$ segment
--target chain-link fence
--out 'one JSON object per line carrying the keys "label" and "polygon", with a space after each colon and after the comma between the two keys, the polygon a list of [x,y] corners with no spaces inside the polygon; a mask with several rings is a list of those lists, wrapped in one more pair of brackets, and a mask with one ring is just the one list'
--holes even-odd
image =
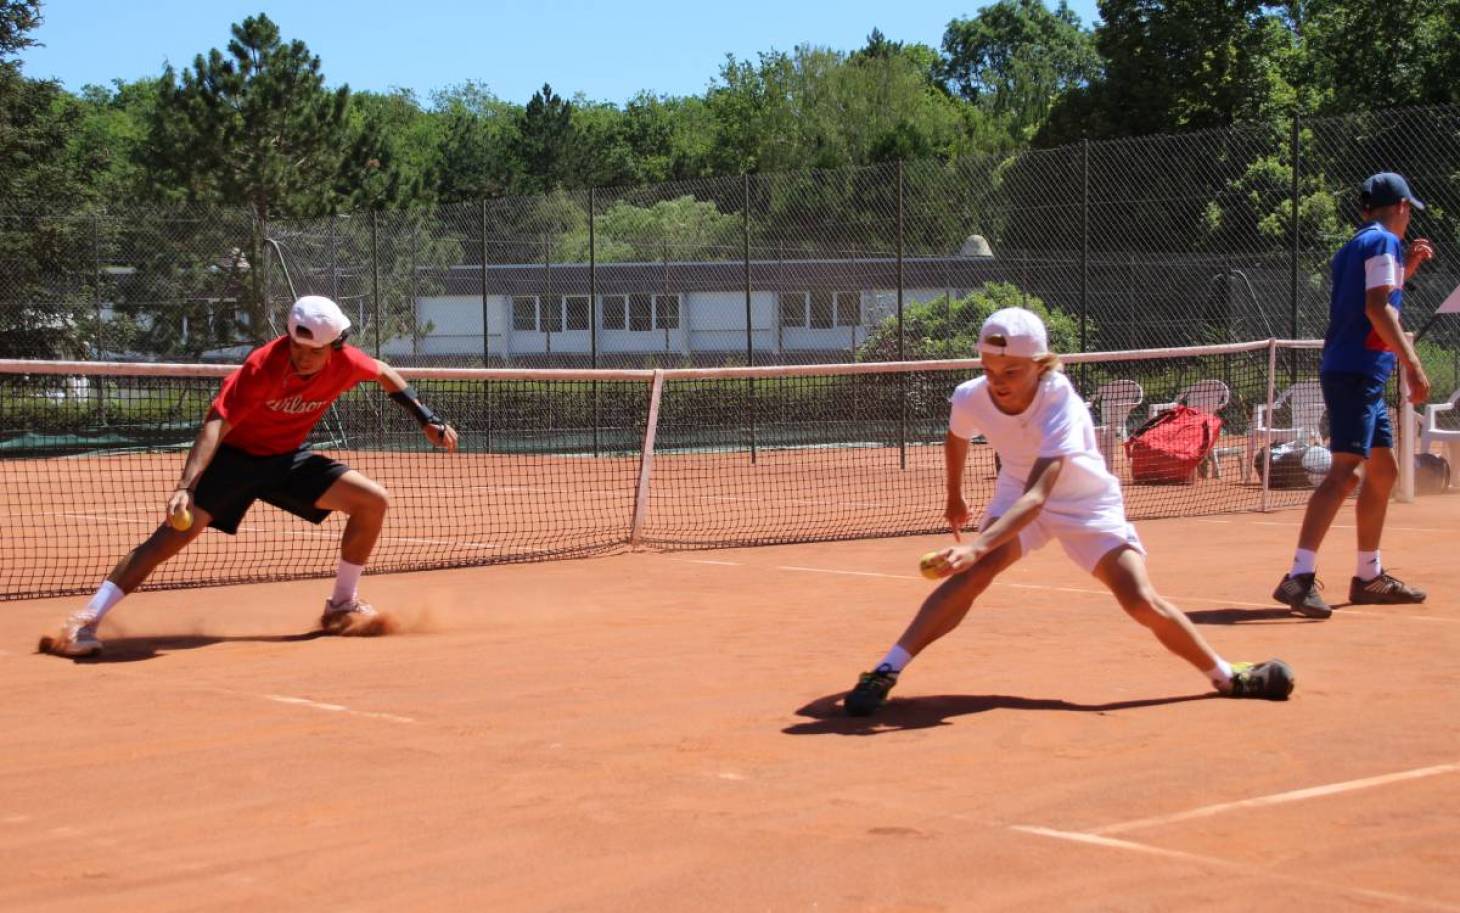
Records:
{"label": "chain-link fence", "polygon": [[[1440,251],[1406,298],[1406,325],[1419,329],[1460,279],[1460,107],[1439,107],[1070,146],[1021,154],[548,194],[421,209],[261,223],[245,211],[198,208],[0,215],[0,357],[228,361],[277,332],[292,295],[313,292],[335,297],[355,320],[357,343],[400,365],[563,367],[723,365],[935,358],[967,355],[981,318],[994,308],[1017,302],[1047,312],[1056,345],[1067,351],[1104,351],[1323,334],[1329,290],[1327,262],[1358,221],[1358,182],[1379,169],[1404,172],[1429,207],[1416,215],[1410,235],[1432,237]],[[1440,319],[1421,347],[1438,389],[1456,386],[1460,319]]]}

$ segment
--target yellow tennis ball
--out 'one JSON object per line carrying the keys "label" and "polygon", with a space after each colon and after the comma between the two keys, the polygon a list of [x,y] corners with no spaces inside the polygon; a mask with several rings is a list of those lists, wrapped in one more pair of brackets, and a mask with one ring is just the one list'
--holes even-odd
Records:
{"label": "yellow tennis ball", "polygon": [[920,560],[920,573],[925,577],[931,580],[937,580],[945,577],[945,564],[943,560],[941,551],[933,551],[923,555]]}
{"label": "yellow tennis ball", "polygon": [[191,526],[193,522],[191,512],[185,508],[169,517],[169,522],[172,527],[179,531],[187,531]]}

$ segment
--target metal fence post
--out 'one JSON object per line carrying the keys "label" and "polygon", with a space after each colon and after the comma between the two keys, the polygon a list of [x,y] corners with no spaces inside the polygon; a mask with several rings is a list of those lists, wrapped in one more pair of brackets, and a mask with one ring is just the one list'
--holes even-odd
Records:
{"label": "metal fence post", "polygon": [[[590,186],[588,202],[589,304],[590,362],[592,368],[598,368],[598,344],[597,331],[599,319],[596,268],[596,189]],[[594,381],[591,387],[593,451],[595,458],[600,454],[600,399],[598,382]]]}
{"label": "metal fence post", "polygon": [[[896,176],[896,271],[897,349],[899,362],[905,360],[904,314],[904,245],[905,241],[904,204],[904,163],[900,158],[897,163]],[[899,417],[898,430],[899,464],[901,469],[907,469],[907,378],[905,372],[899,372]]]}
{"label": "metal fence post", "polygon": [[[1299,111],[1294,108],[1291,129],[1291,195],[1290,200],[1291,228],[1290,275],[1290,339],[1299,339],[1299,266],[1300,244],[1300,125]],[[1288,353],[1290,383],[1296,383],[1297,361],[1294,353]]]}
{"label": "metal fence post", "polygon": [[[752,310],[751,263],[750,258],[750,178],[747,172],[742,177],[743,198],[742,229],[743,278],[745,298],[746,342],[746,366],[754,366]],[[753,465],[757,458],[756,421],[756,392],[753,378],[747,378],[747,385],[750,457]]]}
{"label": "metal fence post", "polygon": [[490,367],[488,279],[488,205],[485,199],[480,204],[480,218],[481,240],[480,248],[481,260],[479,279],[481,299],[482,337],[482,364],[484,368]]}
{"label": "metal fence post", "polygon": [[374,342],[375,356],[380,357],[382,347],[379,268],[378,225],[378,211],[373,209],[370,213],[370,251],[372,275],[372,325]]}
{"label": "metal fence post", "polygon": [[[1088,351],[1088,292],[1090,191],[1089,186],[1089,155],[1090,143],[1087,137],[1081,143],[1082,160],[1081,231],[1079,321],[1079,349],[1081,353]],[[1082,382],[1086,373],[1083,362],[1081,368]]]}

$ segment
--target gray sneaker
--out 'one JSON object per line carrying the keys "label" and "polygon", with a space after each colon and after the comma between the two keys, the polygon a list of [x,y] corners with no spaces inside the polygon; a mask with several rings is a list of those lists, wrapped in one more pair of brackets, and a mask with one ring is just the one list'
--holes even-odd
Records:
{"label": "gray sneaker", "polygon": [[1307,618],[1324,619],[1332,616],[1332,609],[1317,592],[1322,585],[1317,582],[1314,572],[1295,575],[1286,575],[1273,593],[1274,600],[1287,606],[1291,613]]}

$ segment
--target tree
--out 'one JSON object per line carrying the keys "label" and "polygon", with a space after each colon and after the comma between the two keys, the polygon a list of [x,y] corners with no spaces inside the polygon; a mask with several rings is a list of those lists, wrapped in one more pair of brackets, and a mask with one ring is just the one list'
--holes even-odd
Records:
{"label": "tree", "polygon": [[573,104],[556,95],[547,83],[527,103],[518,121],[518,135],[515,143],[517,155],[522,163],[527,182],[533,190],[550,190],[568,185],[574,163],[576,138],[573,123]]}
{"label": "tree", "polygon": [[157,198],[248,208],[255,226],[241,258],[230,258],[227,251],[179,251],[214,263],[226,260],[248,270],[242,322],[258,340],[266,336],[264,270],[253,268],[265,261],[264,237],[272,218],[317,216],[354,205],[388,206],[408,197],[407,184],[392,159],[392,150],[381,134],[380,123],[367,112],[352,117],[350,88],[326,89],[319,61],[302,41],[283,42],[277,25],[261,14],[234,25],[226,54],[215,48],[179,75],[170,66],[165,69],[142,157]]}
{"label": "tree", "polygon": [[89,177],[99,165],[92,157],[73,155],[70,141],[83,117],[81,107],[54,82],[28,79],[8,56],[35,43],[27,33],[40,23],[39,3],[9,0],[0,5],[0,200],[5,208],[0,214],[0,357],[80,357],[94,344],[96,328],[92,306],[95,273],[83,265],[92,262],[93,226],[80,212],[90,198]]}
{"label": "tree", "polygon": [[1460,102],[1460,87],[1454,77],[1460,64],[1460,41],[1455,33],[1460,19],[1460,0],[1404,0],[1378,5],[1357,0],[1308,0],[1297,5],[1304,17],[1298,22],[1320,100],[1320,113],[1346,113],[1392,107]]}
{"label": "tree", "polygon": [[0,4],[0,59],[8,57],[23,49],[37,44],[28,34],[42,23],[40,0],[3,0]]}
{"label": "tree", "polygon": [[1107,138],[1230,126],[1237,121],[1271,118],[1291,108],[1296,96],[1287,76],[1291,69],[1295,40],[1282,11],[1266,0],[1238,0],[1216,3],[1205,0],[1099,0],[1102,22],[1095,32],[1095,47],[1104,60],[1104,74],[1085,88],[1067,93],[1050,113],[1050,121],[1036,136],[1036,145],[1047,146],[1074,142],[1082,137]]}
{"label": "tree", "polygon": [[952,92],[1007,122],[1014,135],[1025,138],[1042,125],[1051,107],[1065,93],[1083,86],[1099,73],[1100,63],[1091,34],[1082,28],[1079,19],[1063,0],[1053,12],[1040,0],[997,0],[972,18],[951,20],[943,37],[944,59],[939,73]]}
{"label": "tree", "polygon": [[522,165],[519,159],[516,138],[518,120],[522,115],[522,107],[499,99],[483,85],[469,81],[453,88],[434,93],[432,103],[436,139],[430,179],[439,199],[445,202],[473,201],[501,196],[523,183]]}
{"label": "tree", "polygon": [[[996,311],[1008,307],[1022,307],[1037,313],[1047,326],[1050,351],[1068,353],[1079,352],[1079,325],[1076,318],[1062,311],[1049,308],[1040,297],[1029,295],[1010,282],[990,282],[961,298],[950,301],[947,295],[905,305],[902,320],[905,358],[911,360],[975,357],[979,332],[984,321]],[[892,361],[898,358],[898,319],[894,313],[885,319],[870,334],[858,351],[858,361]]]}

